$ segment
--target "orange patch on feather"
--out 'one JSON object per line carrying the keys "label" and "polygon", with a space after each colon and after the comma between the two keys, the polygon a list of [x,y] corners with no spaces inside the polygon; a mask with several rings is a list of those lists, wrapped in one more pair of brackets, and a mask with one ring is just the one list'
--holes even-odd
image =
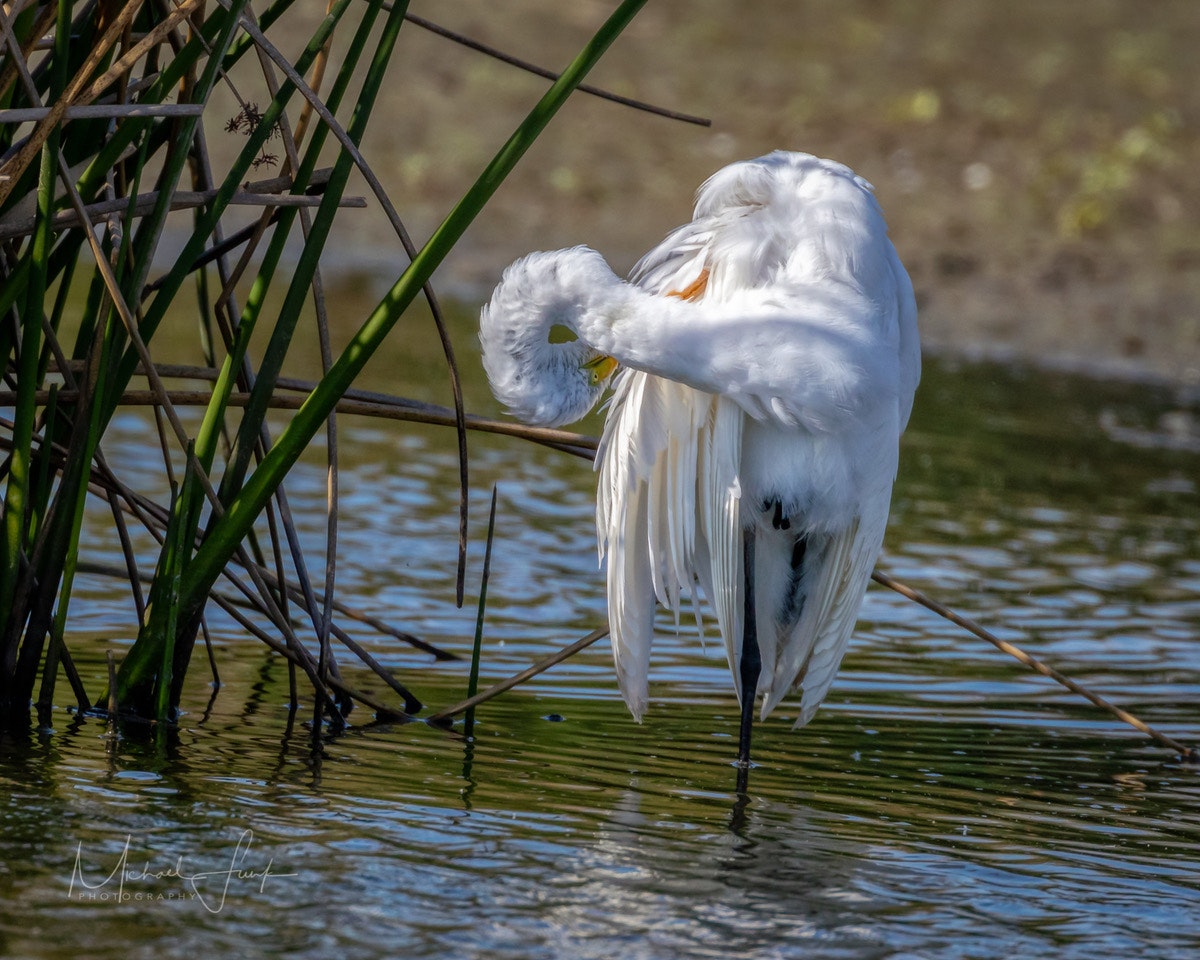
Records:
{"label": "orange patch on feather", "polygon": [[706,266],[701,272],[697,278],[681,290],[670,291],[667,295],[677,297],[685,300],[692,301],[699,299],[704,293],[706,289],[709,276],[709,270]]}

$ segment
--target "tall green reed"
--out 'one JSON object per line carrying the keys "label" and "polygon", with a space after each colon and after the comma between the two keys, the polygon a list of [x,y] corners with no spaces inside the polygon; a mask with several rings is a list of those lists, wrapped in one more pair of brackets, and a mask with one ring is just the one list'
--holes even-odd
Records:
{"label": "tall green reed", "polygon": [[[266,418],[301,318],[320,279],[320,259],[355,166],[377,185],[359,150],[405,18],[406,2],[334,0],[294,64],[283,58],[263,32],[287,16],[293,0],[276,0],[252,18],[247,0],[158,4],[134,0],[64,0],[60,4],[30,3],[0,25],[0,349],[5,364],[11,416],[0,432],[6,456],[0,467],[0,724],[25,724],[39,677],[38,714],[48,724],[58,675],[66,677],[81,711],[92,703],[71,657],[67,628],[84,512],[90,497],[106,499],[141,626],[108,691],[95,701],[115,703],[125,715],[160,721],[174,716],[206,609],[216,603],[306,674],[315,692],[317,719],[339,724],[355,700],[384,716],[415,712],[421,703],[330,618],[345,606],[310,585],[282,484],[310,440],[337,410],[361,369],[516,163],[646,0],[625,0],[557,79],[395,282],[276,438],[270,436]],[[128,488],[104,455],[104,438],[135,377],[144,377],[157,403],[165,468],[172,477],[170,504],[151,503]],[[194,295],[210,328],[211,394],[198,428],[186,429],[151,355],[166,320]],[[234,65],[249,53],[260,59],[271,97],[262,111],[243,104],[244,147],[228,168],[214,178],[205,145],[202,111]],[[279,183],[263,196],[258,228],[226,237],[225,218],[274,137],[291,137],[291,114],[302,108],[314,114],[306,139],[288,140]],[[182,201],[185,177],[199,191],[189,232],[172,266],[151,282],[150,275],[173,206]],[[328,646],[331,633],[401,698],[400,707],[350,686]],[[351,34],[324,100],[303,80],[336,34]],[[132,524],[149,532],[160,546],[145,596],[128,530]],[[278,265],[299,219],[305,232],[302,254],[285,278]],[[257,265],[243,306],[233,301],[234,280],[252,251]],[[305,611],[322,643],[316,657],[296,628],[292,607]],[[259,619],[247,617],[218,586],[223,575],[254,607]],[[338,151],[330,169],[316,169],[333,137]],[[248,356],[252,336],[267,343],[261,361]],[[391,627],[376,625],[437,655],[446,655]],[[241,264],[232,268],[226,258],[243,243]],[[53,28],[49,49],[38,42]]]}

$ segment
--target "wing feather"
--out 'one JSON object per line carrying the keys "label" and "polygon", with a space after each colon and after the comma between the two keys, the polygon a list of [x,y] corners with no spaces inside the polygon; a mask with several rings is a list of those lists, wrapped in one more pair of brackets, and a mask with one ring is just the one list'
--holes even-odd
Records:
{"label": "wing feather", "polygon": [[611,641],[622,693],[634,714],[640,717],[646,705],[648,657],[653,637],[654,598],[670,609],[679,625],[683,596],[694,594],[697,541],[696,519],[698,450],[715,398],[685,386],[638,371],[620,372],[598,453],[597,526],[601,559],[607,558]]}
{"label": "wing feather", "polygon": [[[598,454],[597,530],[601,559],[607,558],[611,641],[622,695],[639,720],[646,706],[648,658],[653,636],[653,598],[671,610],[678,627],[684,595],[694,598],[696,578],[713,603],[730,658],[737,658],[730,637],[740,638],[740,539],[736,492],[742,414],[734,404],[682,384],[635,370],[622,370],[616,378]],[[710,234],[693,222],[678,229],[643,257],[631,274],[631,281],[655,294],[703,288],[704,265]],[[694,609],[702,630],[699,606]]]}
{"label": "wing feather", "polygon": [[640,722],[648,703],[648,671],[655,607],[655,596],[652,586],[648,545],[646,536],[648,507],[645,487],[636,487],[628,496],[618,517],[619,523],[614,529],[615,538],[609,545],[608,604],[613,655],[620,690],[634,718]]}
{"label": "wing feather", "polygon": [[739,698],[742,694],[738,666],[741,653],[743,625],[742,530],[739,471],[741,443],[745,415],[737,405],[724,398],[716,397],[713,402],[711,425],[702,438],[699,462],[699,519],[706,563],[700,571],[701,580],[716,617]]}
{"label": "wing feather", "polygon": [[645,707],[647,663],[653,636],[653,601],[655,597],[673,612],[678,625],[684,596],[694,596],[696,578],[712,604],[731,665],[736,664],[741,644],[741,530],[738,471],[744,413],[735,403],[638,371],[623,371],[616,387],[598,454],[597,524],[601,557],[607,557],[611,638],[621,691],[637,717]]}
{"label": "wing feather", "polygon": [[797,587],[801,594],[800,615],[793,623],[776,623],[777,659],[763,689],[762,717],[766,717],[793,687],[799,686],[802,692],[798,727],[810,722],[834,681],[854,627],[870,575],[881,546],[886,522],[889,489],[878,502],[867,504],[863,514],[842,530],[814,538],[820,541],[809,548],[804,570]]}

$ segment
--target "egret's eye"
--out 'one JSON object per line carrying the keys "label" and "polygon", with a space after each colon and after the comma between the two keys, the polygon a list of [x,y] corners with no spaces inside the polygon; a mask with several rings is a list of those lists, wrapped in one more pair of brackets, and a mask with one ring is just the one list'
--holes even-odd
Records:
{"label": "egret's eye", "polygon": [[570,329],[564,325],[560,324],[555,324],[551,326],[548,336],[548,342],[551,344],[561,344],[573,342],[578,339],[577,335]]}
{"label": "egret's eye", "polygon": [[616,371],[618,364],[614,358],[606,355],[600,355],[581,365],[580,369],[587,373],[590,386],[595,387],[601,384]]}

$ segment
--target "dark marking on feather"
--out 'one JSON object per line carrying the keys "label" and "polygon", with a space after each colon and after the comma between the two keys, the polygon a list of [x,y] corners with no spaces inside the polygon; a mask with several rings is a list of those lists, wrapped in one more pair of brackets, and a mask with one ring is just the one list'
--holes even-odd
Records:
{"label": "dark marking on feather", "polygon": [[794,542],[791,559],[792,574],[793,578],[798,578],[807,550],[808,540],[806,536],[801,536]]}
{"label": "dark marking on feather", "polygon": [[791,522],[789,517],[785,514],[781,500],[766,499],[762,501],[762,512],[772,514],[772,526],[777,530],[787,530],[791,528]]}
{"label": "dark marking on feather", "polygon": [[778,530],[789,530],[791,525],[790,520],[783,512],[781,501],[777,500],[774,504],[774,513],[772,521],[774,528]]}
{"label": "dark marking on feather", "polygon": [[790,561],[791,570],[787,588],[784,595],[780,618],[781,623],[792,624],[798,621],[802,613],[806,597],[800,588],[808,546],[808,536],[804,535],[796,538],[793,543]]}

